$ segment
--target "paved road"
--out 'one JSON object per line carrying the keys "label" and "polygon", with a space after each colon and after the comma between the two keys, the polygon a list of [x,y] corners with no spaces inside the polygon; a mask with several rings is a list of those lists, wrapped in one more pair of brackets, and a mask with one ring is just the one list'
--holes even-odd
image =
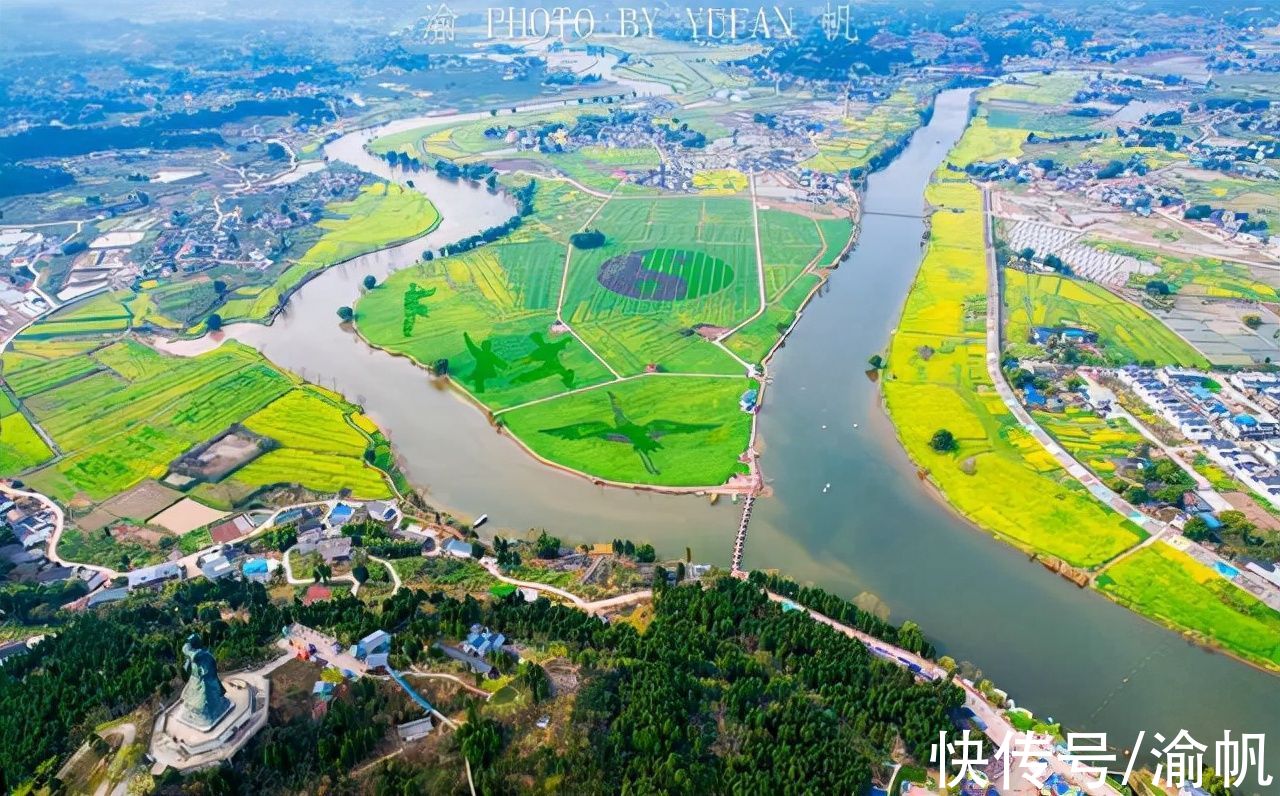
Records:
{"label": "paved road", "polygon": [[[788,598],[766,591],[768,598],[775,602],[788,604],[804,612],[811,618],[863,643],[872,653],[901,665],[918,667],[919,676],[928,680],[944,679],[950,675],[936,663],[797,604]],[[968,682],[958,678],[953,681],[964,690],[966,705],[985,726],[984,732],[996,748],[1008,739],[1011,749],[1025,748],[1019,745],[1027,734],[1016,730],[1001,711],[993,706]],[[1081,773],[1072,771],[1070,764],[1052,750],[1046,750],[1045,757],[1051,769],[1069,782],[1083,787],[1086,778]]]}
{"label": "paved road", "polygon": [[67,567],[80,567],[99,572],[109,578],[115,578],[123,574],[115,570],[102,566],[65,560],[58,555],[57,547],[65,527],[65,516],[62,510],[56,503],[46,496],[40,493],[15,489],[11,486],[0,484],[0,491],[12,498],[18,496],[35,499],[41,502],[55,517],[55,528],[48,542],[46,557],[56,564]]}
{"label": "paved road", "polygon": [[1000,270],[996,257],[992,238],[990,196],[987,190],[983,188],[983,228],[986,247],[987,283],[986,365],[991,382],[1007,408],[1025,430],[1051,454],[1059,464],[1109,508],[1138,525],[1153,536],[1161,536],[1169,530],[1167,524],[1145,515],[1106,486],[1045,431],[1019,401],[1001,368],[1002,334]]}
{"label": "paved road", "polygon": [[486,557],[481,563],[492,576],[502,582],[519,587],[532,589],[540,593],[548,593],[556,595],[588,613],[595,614],[605,610],[648,600],[652,597],[652,590],[644,590],[595,601],[588,601],[563,589],[543,583],[519,580],[508,577],[501,572],[495,560]]}

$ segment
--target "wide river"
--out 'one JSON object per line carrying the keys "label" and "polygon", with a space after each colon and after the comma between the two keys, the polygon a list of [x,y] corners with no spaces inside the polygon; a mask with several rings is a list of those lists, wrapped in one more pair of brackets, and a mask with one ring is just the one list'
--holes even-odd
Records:
{"label": "wide river", "polygon": [[[746,567],[770,568],[850,597],[878,600],[895,621],[915,619],[947,655],[974,663],[1028,708],[1080,730],[1106,731],[1115,747],[1130,748],[1140,730],[1172,733],[1184,727],[1211,749],[1223,730],[1269,732],[1280,740],[1280,680],[1198,647],[1089,591],[1078,589],[957,517],[918,481],[881,407],[877,388],[864,374],[868,355],[884,349],[921,259],[923,188],[967,123],[968,92],[951,90],[940,97],[932,120],[890,166],[870,179],[858,246],[835,274],[770,367],[774,379],[761,412],[762,464],[774,494],[757,502],[746,552]],[[392,180],[411,180],[439,206],[445,220],[428,238],[368,255],[326,272],[299,290],[272,326],[236,326],[231,333],[257,347],[275,362],[358,401],[390,435],[413,482],[427,490],[433,501],[464,516],[490,515],[489,529],[519,533],[542,526],[573,542],[628,537],[677,556],[691,545],[695,560],[727,565],[739,513],[732,503],[601,488],[540,465],[489,426],[482,414],[404,359],[373,350],[339,326],[334,310],[358,297],[360,279],[413,265],[421,252],[500,221],[513,212],[511,204],[480,189],[389,169],[362,149],[375,136],[432,122],[424,117],[347,135],[326,146],[327,155]],[[1018,500],[1016,495],[992,495],[991,500]]]}

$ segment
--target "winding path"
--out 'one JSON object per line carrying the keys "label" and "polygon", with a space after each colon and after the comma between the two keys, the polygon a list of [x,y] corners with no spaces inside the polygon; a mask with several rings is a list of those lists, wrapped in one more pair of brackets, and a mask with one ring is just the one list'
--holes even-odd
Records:
{"label": "winding path", "polygon": [[588,601],[563,589],[543,583],[513,579],[502,574],[496,562],[489,557],[480,562],[490,574],[501,582],[519,587],[532,589],[540,593],[544,592],[556,595],[580,609],[594,615],[602,611],[648,600],[652,597],[652,590],[644,590],[595,601]]}
{"label": "winding path", "polygon": [[66,524],[64,512],[56,503],[46,496],[40,493],[16,489],[6,484],[0,484],[0,491],[11,497],[23,497],[38,500],[55,516],[55,528],[48,541],[46,555],[48,559],[56,564],[70,568],[79,567],[98,572],[109,578],[119,577],[122,573],[107,567],[98,565],[65,560],[57,554],[57,547]]}

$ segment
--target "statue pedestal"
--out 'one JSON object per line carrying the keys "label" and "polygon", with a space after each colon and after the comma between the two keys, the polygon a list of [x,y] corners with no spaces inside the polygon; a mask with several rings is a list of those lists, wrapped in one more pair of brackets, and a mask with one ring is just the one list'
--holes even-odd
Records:
{"label": "statue pedestal", "polygon": [[200,726],[203,722],[193,721],[179,700],[158,715],[153,729],[150,753],[157,763],[153,771],[162,771],[168,767],[188,771],[215,765],[233,756],[266,723],[269,692],[269,684],[264,676],[246,673],[221,679],[228,702],[225,711],[211,724]]}

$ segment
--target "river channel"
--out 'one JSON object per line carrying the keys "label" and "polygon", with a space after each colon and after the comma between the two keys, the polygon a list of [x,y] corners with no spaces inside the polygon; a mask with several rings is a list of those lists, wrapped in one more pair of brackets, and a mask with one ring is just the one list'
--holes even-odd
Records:
{"label": "river channel", "polygon": [[[1140,730],[1173,733],[1185,727],[1211,750],[1224,729],[1280,735],[1280,680],[1193,645],[1097,595],[1066,582],[956,516],[918,481],[881,407],[878,389],[864,374],[868,355],[884,349],[921,258],[923,189],[965,127],[969,93],[951,90],[940,96],[932,120],[892,164],[869,180],[860,242],[812,304],[770,368],[774,379],[761,412],[762,466],[774,494],[756,502],[744,565],[772,569],[848,596],[875,597],[897,622],[914,618],[947,655],[971,662],[1030,709],[1075,728],[1107,732],[1113,746],[1129,748]],[[360,402],[393,440],[410,480],[425,489],[433,501],[464,516],[491,515],[490,531],[546,527],[572,542],[629,537],[676,556],[691,545],[695,560],[728,564],[738,511],[730,502],[602,488],[542,466],[490,427],[482,413],[404,359],[371,349],[337,323],[335,308],[356,301],[362,278],[413,266],[421,252],[504,220],[513,206],[483,189],[392,169],[362,149],[369,138],[431,122],[416,118],[344,136],[326,146],[326,155],[389,179],[412,182],[436,202],[444,219],[427,238],[378,252],[327,271],[301,288],[272,326],[237,325],[230,332],[284,367]],[[991,500],[1017,500],[1014,495],[992,495]]]}

